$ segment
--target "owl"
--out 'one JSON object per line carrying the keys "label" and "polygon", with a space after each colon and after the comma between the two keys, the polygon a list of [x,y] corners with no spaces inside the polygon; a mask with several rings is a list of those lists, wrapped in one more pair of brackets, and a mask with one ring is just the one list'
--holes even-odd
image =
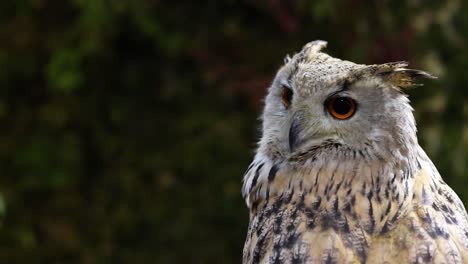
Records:
{"label": "owl", "polygon": [[262,134],[255,157],[244,175],[242,193],[250,211],[250,221],[243,252],[243,263],[468,263],[468,218],[463,203],[451,188],[443,181],[436,168],[418,143],[414,116],[404,89],[417,85],[420,78],[434,78],[426,72],[407,68],[407,62],[395,62],[376,65],[364,65],[334,58],[321,51],[327,44],[323,41],[312,41],[292,57],[287,58],[275,77],[266,97],[262,121]]}

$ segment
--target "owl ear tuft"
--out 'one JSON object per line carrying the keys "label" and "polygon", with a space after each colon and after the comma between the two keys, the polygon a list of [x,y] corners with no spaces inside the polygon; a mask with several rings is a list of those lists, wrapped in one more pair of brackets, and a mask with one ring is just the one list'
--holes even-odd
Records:
{"label": "owl ear tuft", "polygon": [[385,81],[393,85],[398,88],[403,89],[409,88],[417,86],[422,86],[423,84],[417,82],[422,79],[435,79],[438,78],[426,72],[418,70],[405,68],[408,66],[408,62],[393,62],[379,65],[374,65],[375,69],[374,74],[379,76]]}
{"label": "owl ear tuft", "polygon": [[322,40],[317,40],[310,42],[305,45],[300,53],[302,54],[303,58],[305,61],[309,61],[313,59],[316,55],[318,53],[327,46],[327,42]]}

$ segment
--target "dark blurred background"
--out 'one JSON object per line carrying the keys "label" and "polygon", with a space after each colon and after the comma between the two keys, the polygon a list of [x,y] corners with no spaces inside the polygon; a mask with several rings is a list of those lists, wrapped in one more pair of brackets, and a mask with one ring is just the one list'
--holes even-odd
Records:
{"label": "dark blurred background", "polygon": [[252,158],[259,135],[259,117],[262,107],[262,98],[284,56],[299,50],[308,41],[320,39],[329,41],[327,52],[335,56],[361,63],[381,63],[390,61],[409,60],[413,68],[424,69],[440,78],[410,92],[419,126],[419,139],[447,182],[468,202],[468,42],[468,5],[466,1],[369,1],[353,0],[283,1],[279,0],[249,1],[224,0],[194,1],[134,0],[130,1],[90,0],[7,0],[0,2],[0,212],[0,263],[239,263],[248,221],[248,212],[240,194],[242,174]]}

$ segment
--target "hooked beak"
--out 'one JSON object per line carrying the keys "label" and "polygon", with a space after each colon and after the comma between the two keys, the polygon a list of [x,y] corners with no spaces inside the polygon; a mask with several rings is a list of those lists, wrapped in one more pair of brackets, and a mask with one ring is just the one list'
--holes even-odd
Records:
{"label": "hooked beak", "polygon": [[290,127],[289,132],[289,142],[290,152],[294,152],[300,144],[302,141],[300,138],[301,127],[300,126],[302,117],[302,113],[297,113],[293,115],[293,120]]}

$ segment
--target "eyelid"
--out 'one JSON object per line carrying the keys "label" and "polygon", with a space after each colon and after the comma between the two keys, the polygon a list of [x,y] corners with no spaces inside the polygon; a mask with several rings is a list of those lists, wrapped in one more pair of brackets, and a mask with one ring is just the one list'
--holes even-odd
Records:
{"label": "eyelid", "polygon": [[281,86],[279,87],[282,88],[278,90],[280,90],[280,95],[282,94],[284,89],[288,89],[289,90],[294,94],[295,92],[289,84],[284,82],[281,82]]}
{"label": "eyelid", "polygon": [[326,101],[338,95],[339,94],[345,96],[351,97],[350,93],[348,91],[350,90],[349,85],[350,87],[350,82],[347,80],[346,79],[340,87],[340,89],[329,94],[326,98],[327,98]]}
{"label": "eyelid", "polygon": [[291,85],[289,81],[289,80],[287,81],[282,81],[281,83],[281,87],[283,88],[287,88],[291,90],[293,90]]}
{"label": "eyelid", "polygon": [[325,102],[330,100],[332,98],[339,96],[351,97],[352,99],[352,94],[347,90],[349,89],[341,89],[339,90],[338,90],[329,94],[326,98]]}

